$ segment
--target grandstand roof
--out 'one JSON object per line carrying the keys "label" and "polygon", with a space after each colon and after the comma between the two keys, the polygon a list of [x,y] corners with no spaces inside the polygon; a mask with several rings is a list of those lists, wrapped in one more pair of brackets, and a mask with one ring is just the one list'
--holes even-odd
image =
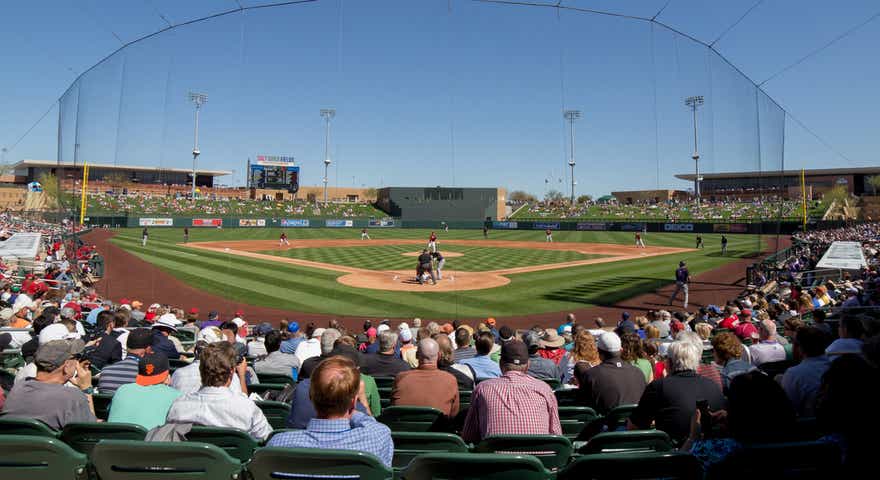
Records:
{"label": "grandstand roof", "polygon": [[[95,168],[124,171],[160,171],[178,173],[191,173],[193,169],[170,168],[166,168],[155,166],[114,165],[108,164],[100,164],[90,163],[90,168]],[[30,168],[51,168],[55,167],[76,168],[82,168],[82,163],[75,165],[71,162],[60,162],[45,160],[22,160],[11,167],[15,170]],[[197,169],[198,175],[216,177],[220,176],[231,175],[232,171],[220,170],[211,170]]]}
{"label": "grandstand roof", "polygon": [[[760,177],[799,176],[802,170],[769,170],[767,171],[729,172],[721,173],[701,173],[700,176],[704,179],[752,178]],[[850,168],[814,169],[804,170],[805,176],[844,175],[853,175],[862,174],[873,175],[880,174],[880,167],[854,167]],[[675,175],[676,178],[684,180],[693,181],[695,176],[693,173]]]}

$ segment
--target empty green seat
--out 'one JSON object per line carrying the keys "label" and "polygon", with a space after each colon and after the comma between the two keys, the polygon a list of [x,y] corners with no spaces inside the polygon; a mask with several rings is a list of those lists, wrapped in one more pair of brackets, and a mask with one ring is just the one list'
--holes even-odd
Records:
{"label": "empty green seat", "polygon": [[599,416],[593,408],[582,406],[570,406],[562,407],[558,407],[560,421],[573,420],[583,423],[588,423],[599,417]]}
{"label": "empty green seat", "polygon": [[404,406],[392,406],[383,409],[381,415],[376,419],[385,424],[393,431],[411,431],[422,432],[431,431],[441,427],[444,416],[439,410],[428,407]]}
{"label": "empty green seat", "polygon": [[0,435],[28,435],[50,437],[57,437],[59,433],[44,423],[38,420],[27,418],[20,418],[0,417]]}
{"label": "empty green seat", "polygon": [[829,442],[809,441],[805,442],[792,442],[765,444],[753,444],[731,454],[723,460],[711,466],[708,473],[712,479],[773,478],[802,478],[821,479],[841,477],[841,455],[837,445]]}
{"label": "empty green seat", "polygon": [[372,455],[362,452],[341,450],[264,447],[257,450],[247,468],[248,472],[253,480],[273,480],[287,478],[307,479],[312,478],[333,478],[371,480],[387,480],[392,478],[392,470],[384,465],[379,459]]}
{"label": "empty green seat", "polygon": [[286,420],[290,413],[291,405],[285,402],[269,401],[258,401],[256,404],[264,414],[268,422],[273,428],[273,429],[286,427]]}
{"label": "empty green seat", "polygon": [[682,452],[637,452],[635,453],[617,453],[586,455],[577,458],[565,468],[558,473],[557,480],[624,479],[649,478],[654,479],[658,478],[688,480],[702,480],[703,472],[700,462],[691,454]]}
{"label": "empty green seat", "polygon": [[665,432],[657,430],[633,430],[629,431],[606,432],[597,434],[588,441],[586,445],[577,450],[579,454],[590,454],[641,451],[666,452],[674,450],[675,446],[671,439]]}
{"label": "empty green seat", "polygon": [[100,480],[154,480],[203,479],[208,480],[237,479],[241,477],[242,467],[240,463],[218,447],[207,443],[189,442],[153,442],[122,440],[105,440],[96,445],[90,456],[94,467]]}
{"label": "empty green seat", "polygon": [[297,382],[290,375],[280,374],[275,374],[263,373],[261,374],[257,374],[258,379],[261,384],[294,384]]}
{"label": "empty green seat", "polygon": [[395,377],[382,377],[374,376],[373,378],[376,384],[377,388],[381,389],[384,388],[392,388],[394,383]]}
{"label": "empty green seat", "polygon": [[578,401],[577,397],[578,393],[578,388],[571,388],[569,389],[558,389],[553,392],[557,400],[558,407],[578,406]]}
{"label": "empty green seat", "polygon": [[392,389],[391,387],[380,387],[378,388],[377,389],[378,393],[381,399],[391,399]]}
{"label": "empty green seat", "polygon": [[470,453],[428,453],[416,457],[411,462],[401,473],[401,479],[408,480],[450,479],[463,480],[545,480],[549,478],[549,473],[538,459],[530,455],[505,455]]}
{"label": "empty green seat", "polygon": [[127,423],[106,422],[102,423],[71,423],[66,425],[60,434],[60,439],[79,452],[89,455],[96,444],[103,440],[144,440],[148,431],[141,426]]}
{"label": "empty green seat", "polygon": [[99,419],[107,421],[113,396],[113,394],[108,394],[94,393],[92,397],[95,412],[95,416]]}
{"label": "empty green seat", "polygon": [[394,444],[393,468],[397,469],[404,468],[418,455],[431,452],[454,452],[463,453],[468,451],[467,446],[459,436],[450,433],[432,432],[392,432],[392,437]]}
{"label": "empty green seat", "polygon": [[638,406],[634,404],[629,404],[627,405],[621,405],[610,410],[605,416],[606,423],[610,430],[626,426],[626,421],[636,408]]}
{"label": "empty green seat", "polygon": [[231,428],[210,427],[202,426],[193,426],[189,433],[185,434],[188,441],[208,443],[219,447],[232,457],[244,463],[250,460],[258,445],[257,441],[252,438],[249,434],[243,431]]}
{"label": "empty green seat", "polygon": [[58,439],[44,436],[0,434],[0,477],[4,480],[31,480],[36,479],[59,480],[69,480],[84,479],[86,475],[87,456],[77,452]]}
{"label": "empty green seat", "polygon": [[287,385],[286,383],[258,383],[256,384],[249,384],[248,389],[249,393],[255,393],[263,396],[266,392],[270,391],[275,392],[282,392]]}
{"label": "empty green seat", "polygon": [[572,445],[569,439],[563,436],[555,435],[494,435],[484,439],[474,447],[473,452],[478,453],[513,454],[518,455],[531,455],[539,459],[548,470],[556,470],[567,465],[572,453]]}

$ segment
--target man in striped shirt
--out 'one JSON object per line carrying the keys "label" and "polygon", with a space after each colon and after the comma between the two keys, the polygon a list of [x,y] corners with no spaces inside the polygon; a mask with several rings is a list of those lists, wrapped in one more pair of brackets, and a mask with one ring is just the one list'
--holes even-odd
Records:
{"label": "man in striped shirt", "polygon": [[151,331],[145,328],[138,328],[130,331],[126,342],[127,354],[126,358],[103,369],[100,375],[98,385],[98,392],[104,394],[113,394],[122,385],[135,382],[135,378],[138,374],[138,365],[140,358],[147,354],[153,354],[152,345],[153,339]]}
{"label": "man in striped shirt", "polygon": [[491,435],[502,434],[562,434],[557,402],[553,392],[545,382],[533,378],[528,375],[529,357],[527,346],[518,339],[502,344],[500,361],[502,376],[479,383],[474,390],[471,403],[462,432],[462,438],[467,442],[477,442]]}

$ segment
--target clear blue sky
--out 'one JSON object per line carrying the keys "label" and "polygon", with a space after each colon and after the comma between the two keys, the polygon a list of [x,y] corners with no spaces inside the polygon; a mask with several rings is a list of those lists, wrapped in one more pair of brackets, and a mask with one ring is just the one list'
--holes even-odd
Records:
{"label": "clear blue sky", "polygon": [[[542,194],[550,187],[568,193],[568,132],[561,115],[564,109],[582,109],[584,117],[575,125],[576,192],[598,195],[621,189],[689,186],[672,175],[692,171],[692,120],[682,98],[704,94],[707,103],[699,112],[701,171],[778,170],[784,154],[786,168],[878,165],[880,134],[877,47],[880,42],[880,20],[875,20],[852,35],[766,84],[765,91],[832,145],[844,158],[812,138],[718,56],[680,35],[646,22],[546,8],[489,4],[464,0],[324,0],[309,4],[251,10],[172,30],[127,48],[85,75],[62,101],[62,158],[72,160],[74,142],[79,144],[79,161],[189,168],[191,160],[193,112],[185,94],[192,89],[210,96],[201,116],[201,168],[236,170],[234,183],[243,183],[245,162],[258,154],[294,155],[302,167],[302,184],[321,183],[323,151],[322,107],[337,108],[333,126],[330,185],[420,185],[499,186]],[[0,146],[11,146],[86,69],[122,44],[167,26],[161,15],[174,24],[237,7],[235,0],[37,0],[4,3],[0,34]],[[769,0],[763,2],[714,46],[756,82],[764,79],[880,10],[876,1]],[[754,0],[673,0],[657,19],[700,40],[712,42],[754,4]],[[57,158],[58,106],[7,154],[7,161]],[[563,5],[652,17],[667,0],[565,0]],[[261,4],[263,0],[239,0],[245,6]]]}

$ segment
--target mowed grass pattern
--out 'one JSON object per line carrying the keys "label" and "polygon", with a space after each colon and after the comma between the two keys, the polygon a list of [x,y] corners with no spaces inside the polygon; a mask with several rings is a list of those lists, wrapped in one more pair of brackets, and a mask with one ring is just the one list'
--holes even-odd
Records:
{"label": "mowed grass pattern", "polygon": [[[476,272],[557,263],[606,257],[598,254],[583,254],[579,252],[567,251],[537,250],[518,248],[501,248],[454,246],[447,248],[441,248],[441,252],[454,252],[463,254],[462,257],[447,257],[444,269]],[[293,249],[280,251],[276,250],[261,253],[279,256],[372,270],[398,270],[415,269],[417,258],[403,255],[405,253],[420,252],[418,245],[384,245],[378,246],[335,247]]]}
{"label": "mowed grass pattern", "polygon": [[[148,247],[140,246],[140,228],[120,229],[119,234],[113,241],[123,248],[194,287],[244,303],[305,312],[399,318],[413,317],[444,318],[525,315],[613,303],[670,283],[679,260],[687,260],[692,274],[716,268],[740,256],[748,255],[762,247],[764,239],[751,235],[728,235],[730,257],[720,257],[719,235],[703,235],[707,248],[703,251],[512,275],[510,285],[491,289],[443,293],[382,291],[353,288],[338,283],[336,272],[230,255],[219,252],[198,251],[176,244],[182,241],[182,229],[151,228]],[[281,229],[192,229],[190,233],[191,241],[207,241],[265,239],[277,240]],[[625,232],[555,232],[553,240],[610,243],[632,243],[632,234]],[[285,229],[290,238],[359,238],[359,231],[348,229]],[[690,234],[659,233],[647,235],[648,244],[693,248],[695,235]],[[426,239],[430,231],[402,229],[371,229],[372,238],[411,238]],[[489,239],[543,242],[543,233],[535,231],[492,231]],[[437,232],[440,238],[482,238],[481,231],[464,231]],[[108,264],[117,260],[109,255]]]}

